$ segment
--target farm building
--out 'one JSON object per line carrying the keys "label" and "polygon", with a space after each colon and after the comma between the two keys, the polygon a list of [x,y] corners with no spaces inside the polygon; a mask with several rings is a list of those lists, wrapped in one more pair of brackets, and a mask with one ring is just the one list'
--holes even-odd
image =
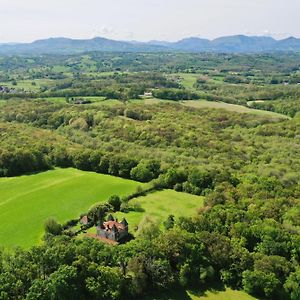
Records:
{"label": "farm building", "polygon": [[80,219],[80,223],[83,225],[87,225],[89,222],[88,216],[86,215],[84,216]]}
{"label": "farm building", "polygon": [[153,96],[152,92],[145,92],[144,95],[146,97],[152,97]]}

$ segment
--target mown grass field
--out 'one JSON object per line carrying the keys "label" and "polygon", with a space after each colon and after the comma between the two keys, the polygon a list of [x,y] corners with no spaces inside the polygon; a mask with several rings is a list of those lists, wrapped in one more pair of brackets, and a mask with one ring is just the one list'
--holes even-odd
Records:
{"label": "mown grass field", "polygon": [[8,178],[0,178],[0,217],[1,221],[0,232],[0,245],[6,247],[19,246],[28,247],[38,242],[43,234],[43,225],[45,220],[49,217],[55,217],[59,222],[63,222],[73,218],[77,218],[81,213],[86,211],[90,206],[97,202],[106,201],[112,194],[126,195],[135,191],[137,187],[143,184],[137,182],[106,175],[97,174],[92,172],[85,172],[70,168],[68,169],[58,169],[37,174],[32,175]]}
{"label": "mown grass field", "polygon": [[135,227],[139,224],[143,217],[147,215],[159,222],[164,222],[171,213],[176,217],[185,216],[190,216],[196,214],[197,208],[203,207],[203,202],[204,198],[202,197],[184,193],[177,192],[173,190],[164,190],[162,191],[154,192],[142,197],[137,198],[130,201],[131,205],[138,203],[143,211],[138,212],[134,211],[127,213],[122,213],[120,212],[114,215],[119,219],[126,218],[129,224],[130,231],[133,232]]}

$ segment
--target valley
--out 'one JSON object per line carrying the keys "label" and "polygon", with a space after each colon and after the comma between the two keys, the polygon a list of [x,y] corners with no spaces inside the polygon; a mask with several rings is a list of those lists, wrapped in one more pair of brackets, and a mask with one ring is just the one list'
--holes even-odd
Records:
{"label": "valley", "polygon": [[145,299],[149,300],[210,299],[264,299],[297,300],[299,269],[300,117],[300,56],[297,52],[249,54],[234,53],[124,52],[91,51],[86,53],[62,53],[0,56],[0,217],[3,222],[0,229],[0,299],[53,299],[105,299]]}

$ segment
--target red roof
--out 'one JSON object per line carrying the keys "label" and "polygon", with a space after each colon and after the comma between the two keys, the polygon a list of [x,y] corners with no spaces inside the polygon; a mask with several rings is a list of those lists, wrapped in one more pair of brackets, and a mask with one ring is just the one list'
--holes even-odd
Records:
{"label": "red roof", "polygon": [[117,226],[115,227],[119,230],[124,230],[125,228],[123,224],[116,221],[106,221],[108,222],[104,222],[103,225],[105,229],[108,229],[110,230],[114,227],[112,226]]}

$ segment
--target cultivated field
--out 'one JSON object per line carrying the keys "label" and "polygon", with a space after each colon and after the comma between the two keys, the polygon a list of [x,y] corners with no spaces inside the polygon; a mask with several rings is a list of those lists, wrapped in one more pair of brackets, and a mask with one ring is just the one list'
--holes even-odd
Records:
{"label": "cultivated field", "polygon": [[111,176],[76,170],[71,169],[58,169],[34,175],[0,179],[0,217],[2,224],[0,227],[0,246],[21,246],[28,247],[38,242],[42,236],[44,220],[50,217],[55,217],[59,222],[63,222],[73,218],[77,218],[81,213],[86,211],[90,206],[97,202],[106,201],[112,194],[125,195],[134,192],[140,183]]}

